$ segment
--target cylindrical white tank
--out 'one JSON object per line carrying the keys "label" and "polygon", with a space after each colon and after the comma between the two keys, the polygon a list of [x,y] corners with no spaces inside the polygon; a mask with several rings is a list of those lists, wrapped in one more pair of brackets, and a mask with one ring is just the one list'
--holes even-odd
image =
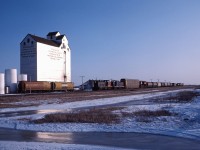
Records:
{"label": "cylindrical white tank", "polygon": [[27,74],[19,74],[18,79],[18,81],[27,81]]}
{"label": "cylindrical white tank", "polygon": [[15,69],[6,69],[5,72],[5,86],[11,87],[8,89],[10,89],[10,93],[16,93],[17,91],[17,70]]}
{"label": "cylindrical white tank", "polygon": [[5,75],[2,73],[0,73],[0,94],[5,94]]}

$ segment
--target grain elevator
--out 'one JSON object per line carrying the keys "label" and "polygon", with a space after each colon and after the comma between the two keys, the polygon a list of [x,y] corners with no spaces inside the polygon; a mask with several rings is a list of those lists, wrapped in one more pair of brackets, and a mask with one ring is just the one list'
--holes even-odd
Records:
{"label": "grain elevator", "polygon": [[20,44],[20,73],[23,74],[27,74],[28,81],[46,81],[67,82],[71,82],[71,51],[68,44],[68,41],[65,35],[61,35],[60,32],[56,31],[58,32],[50,32],[48,33],[46,38],[44,38],[30,34],[26,35],[26,36],[22,41]]}

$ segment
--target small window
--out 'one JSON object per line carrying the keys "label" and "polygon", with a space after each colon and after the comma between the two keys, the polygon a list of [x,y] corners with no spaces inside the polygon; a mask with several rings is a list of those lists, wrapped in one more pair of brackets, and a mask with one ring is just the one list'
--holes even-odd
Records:
{"label": "small window", "polygon": [[26,42],[24,42],[24,45],[26,45]]}
{"label": "small window", "polygon": [[30,41],[29,37],[27,40],[27,43],[31,42]]}
{"label": "small window", "polygon": [[33,41],[31,41],[32,46],[33,45]]}

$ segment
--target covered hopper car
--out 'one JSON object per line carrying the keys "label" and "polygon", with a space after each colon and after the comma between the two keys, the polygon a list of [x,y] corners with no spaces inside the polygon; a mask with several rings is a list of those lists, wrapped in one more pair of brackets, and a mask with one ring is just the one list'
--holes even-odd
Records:
{"label": "covered hopper car", "polygon": [[30,81],[32,82],[26,81],[20,81],[18,85],[18,91],[19,93],[34,92],[42,92],[59,91],[73,91],[74,87],[74,84],[71,82],[56,82],[40,81]]}

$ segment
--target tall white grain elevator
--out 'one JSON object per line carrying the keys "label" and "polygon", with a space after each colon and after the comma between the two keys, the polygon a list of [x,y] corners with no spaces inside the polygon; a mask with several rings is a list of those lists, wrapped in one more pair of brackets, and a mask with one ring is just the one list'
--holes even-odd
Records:
{"label": "tall white grain elevator", "polygon": [[29,34],[24,38],[20,44],[20,74],[27,74],[28,82],[29,80],[34,81],[48,81],[67,82],[71,82],[71,51],[69,47],[68,41],[65,35],[61,35],[58,31],[56,32],[50,32],[47,34],[47,38],[43,38],[30,34]]}

